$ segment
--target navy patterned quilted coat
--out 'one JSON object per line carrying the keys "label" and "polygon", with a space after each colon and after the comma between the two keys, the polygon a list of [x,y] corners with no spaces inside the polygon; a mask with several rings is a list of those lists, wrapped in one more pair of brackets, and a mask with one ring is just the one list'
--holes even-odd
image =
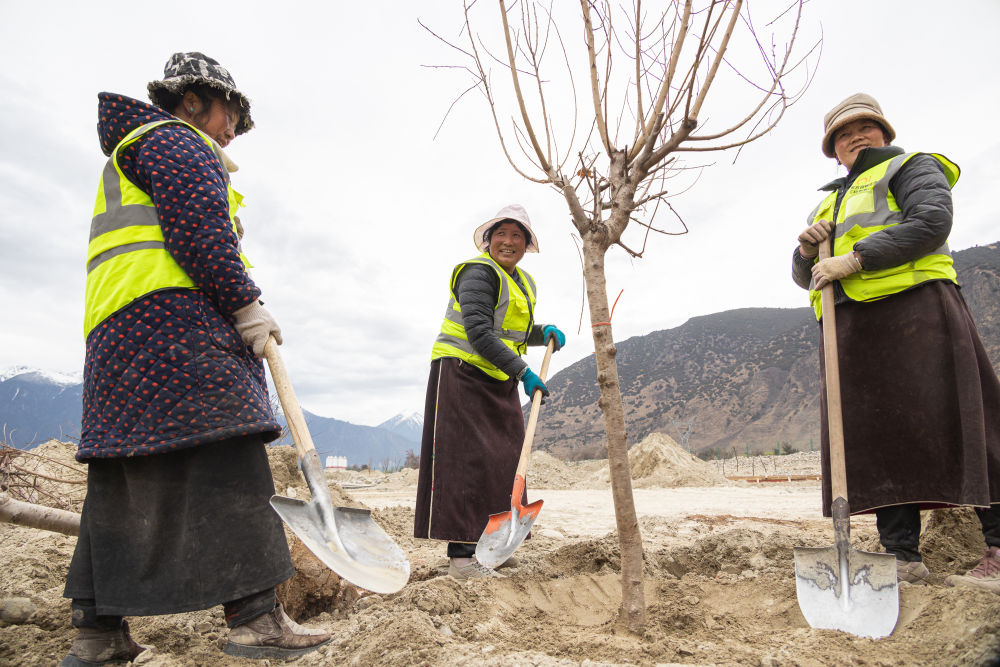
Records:
{"label": "navy patterned quilted coat", "polygon": [[[119,164],[127,178],[152,197],[168,250],[199,288],[159,291],[138,299],[97,326],[87,337],[81,438],[76,459],[113,458],[164,453],[242,435],[261,434],[267,442],[276,438],[280,432],[271,410],[262,362],[243,343],[231,323],[231,313],[255,300],[261,294],[240,261],[236,237],[229,221],[225,170],[219,159],[205,142],[187,127],[174,124],[157,128],[119,154]],[[98,131],[102,151],[108,156],[127,133],[144,123],[173,117],[162,109],[125,96],[100,93]]]}

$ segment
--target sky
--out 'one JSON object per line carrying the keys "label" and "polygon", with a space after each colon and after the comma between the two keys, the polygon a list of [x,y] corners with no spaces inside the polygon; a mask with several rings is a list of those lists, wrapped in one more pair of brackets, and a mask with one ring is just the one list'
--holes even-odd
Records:
{"label": "sky", "polygon": [[[516,175],[501,152],[485,100],[473,93],[452,104],[470,83],[460,69],[433,67],[466,63],[421,27],[418,19],[442,36],[460,41],[461,2],[203,2],[186,6],[114,1],[85,3],[0,1],[0,184],[0,296],[5,316],[0,332],[0,369],[22,365],[65,374],[82,371],[85,347],[82,330],[85,249],[98,178],[104,162],[95,131],[98,91],[111,91],[146,100],[146,83],[162,77],[163,64],[176,51],[201,51],[222,62],[251,101],[256,128],[232,143],[226,152],[240,165],[232,184],[246,196],[244,250],[254,264],[253,275],[283,332],[282,354],[300,402],[309,412],[364,425],[376,425],[399,413],[422,412],[431,345],[441,325],[452,266],[476,254],[471,231],[508,203],[525,205],[542,249],[521,261],[539,285],[536,321],[557,324],[567,335],[567,346],[553,357],[549,376],[594,352],[578,256],[565,202],[557,192]],[[606,256],[609,302],[619,296],[612,329],[617,341],[679,326],[692,317],[745,307],[795,308],[807,305],[807,296],[790,279],[790,255],[821,185],[843,173],[820,150],[824,113],[859,90],[876,96],[904,149],[943,153],[963,169],[954,193],[956,218],[950,241],[953,251],[994,242],[1000,237],[989,202],[1000,168],[1000,133],[995,131],[1000,92],[995,79],[1000,47],[993,34],[1000,21],[1000,1],[962,0],[946,4],[921,0],[813,0],[806,5],[801,31],[802,47],[822,36],[823,46],[810,87],[774,130],[739,153],[714,154],[691,187],[669,200],[690,229],[686,236],[651,235],[641,260],[613,247]],[[577,3],[566,3],[559,23],[565,39],[580,32]],[[496,33],[494,4],[480,0],[478,31]],[[724,90],[706,102],[706,120],[735,104]],[[551,101],[556,126],[568,126],[566,99]],[[760,17],[784,3],[749,2]],[[525,360],[538,371],[541,348],[532,348]],[[654,220],[663,229],[677,228],[669,213]],[[632,247],[643,243],[635,228],[626,233]]]}

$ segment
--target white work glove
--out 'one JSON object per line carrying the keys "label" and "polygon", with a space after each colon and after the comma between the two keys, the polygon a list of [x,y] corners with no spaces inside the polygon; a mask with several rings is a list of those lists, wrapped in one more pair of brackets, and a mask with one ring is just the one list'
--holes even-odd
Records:
{"label": "white work glove", "polygon": [[846,254],[824,259],[812,266],[812,273],[815,289],[819,290],[828,284],[862,270],[860,262],[853,251]]}
{"label": "white work glove", "polygon": [[832,222],[825,220],[820,220],[806,228],[798,237],[799,245],[799,252],[802,257],[808,259],[815,258],[818,254],[818,245],[829,238],[834,226]]}
{"label": "white work glove", "polygon": [[246,345],[252,348],[255,355],[263,358],[264,349],[269,337],[273,335],[278,345],[282,343],[281,331],[273,316],[256,301],[233,312],[234,325],[242,340]]}

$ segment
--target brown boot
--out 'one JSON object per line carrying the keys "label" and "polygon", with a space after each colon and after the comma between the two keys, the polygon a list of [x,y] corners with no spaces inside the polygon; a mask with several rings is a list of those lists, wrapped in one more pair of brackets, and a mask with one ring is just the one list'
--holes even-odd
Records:
{"label": "brown boot", "polygon": [[950,575],[945,579],[945,583],[950,586],[963,586],[977,588],[995,593],[1000,594],[1000,547],[992,546],[987,548],[985,555],[978,565],[964,575]]}
{"label": "brown boot", "polygon": [[897,559],[896,563],[897,567],[897,581],[900,586],[910,584],[926,584],[930,576],[930,573],[926,566],[920,561],[904,561]]}
{"label": "brown boot", "polygon": [[232,656],[255,659],[290,659],[310,652],[331,641],[331,635],[324,631],[306,628],[295,623],[284,611],[282,606],[279,602],[272,611],[235,627],[230,630],[228,642],[224,649],[225,653]]}
{"label": "brown boot", "polygon": [[61,663],[61,667],[88,667],[98,665],[124,665],[132,661],[147,648],[139,645],[131,638],[127,621],[123,621],[120,628],[113,630],[102,630],[95,628],[81,627],[73,641],[68,654]]}

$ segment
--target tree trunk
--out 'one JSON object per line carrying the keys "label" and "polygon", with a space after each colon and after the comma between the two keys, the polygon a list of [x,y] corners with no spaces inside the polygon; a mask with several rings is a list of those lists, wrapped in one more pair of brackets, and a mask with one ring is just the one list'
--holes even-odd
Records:
{"label": "tree trunk", "polygon": [[605,245],[591,234],[585,234],[583,238],[584,272],[591,320],[600,395],[599,405],[604,415],[611,484],[621,551],[622,585],[622,617],[633,632],[641,631],[645,623],[645,607],[642,577],[643,557],[641,538],[633,499],[623,406],[616,361],[616,351],[611,328],[604,268]]}

